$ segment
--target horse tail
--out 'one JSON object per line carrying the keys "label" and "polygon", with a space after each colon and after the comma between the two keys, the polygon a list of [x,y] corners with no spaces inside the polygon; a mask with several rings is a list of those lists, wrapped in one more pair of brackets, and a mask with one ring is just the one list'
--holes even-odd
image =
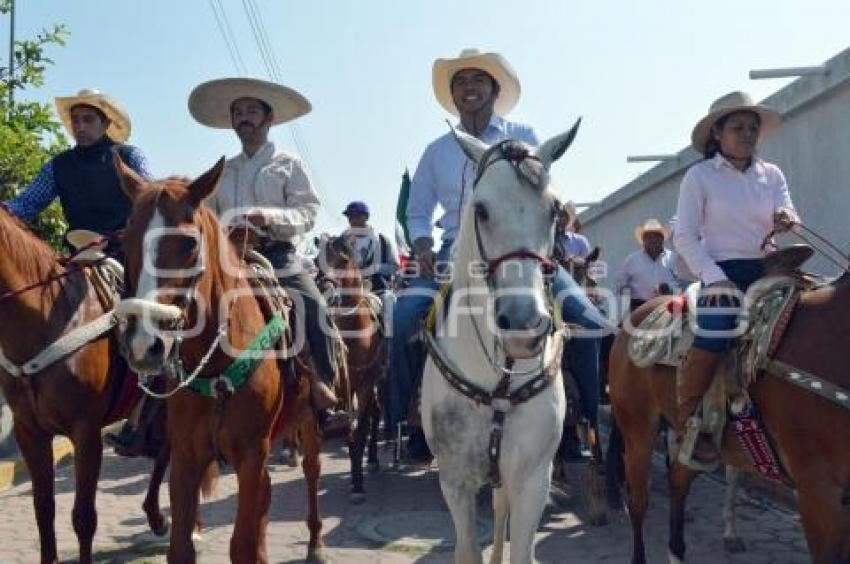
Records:
{"label": "horse tail", "polygon": [[625,448],[623,436],[612,410],[608,447],[606,457],[606,495],[610,509],[621,509],[623,504],[622,489],[625,480],[624,449]]}
{"label": "horse tail", "polygon": [[219,465],[217,461],[214,461],[209,464],[204,473],[200,487],[202,498],[205,500],[209,499],[215,494],[219,476]]}

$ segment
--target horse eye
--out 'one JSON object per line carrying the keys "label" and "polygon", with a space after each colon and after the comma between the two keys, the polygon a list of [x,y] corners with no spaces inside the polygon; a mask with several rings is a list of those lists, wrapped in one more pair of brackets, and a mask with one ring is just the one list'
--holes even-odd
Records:
{"label": "horse eye", "polygon": [[486,207],[480,203],[475,203],[475,214],[477,218],[481,221],[488,221],[489,217],[489,214]]}

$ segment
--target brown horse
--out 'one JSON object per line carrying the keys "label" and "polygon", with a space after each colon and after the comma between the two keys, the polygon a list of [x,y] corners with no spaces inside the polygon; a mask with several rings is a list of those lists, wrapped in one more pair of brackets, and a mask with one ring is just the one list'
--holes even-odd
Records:
{"label": "brown horse", "polygon": [[[814,562],[821,564],[850,563],[850,448],[850,411],[826,400],[771,373],[762,371],[748,391],[759,410],[767,433],[796,491],[803,527]],[[647,505],[647,483],[652,447],[662,417],[675,422],[676,404],[676,374],[673,368],[661,365],[639,368],[632,363],[627,352],[628,333],[621,331],[616,338],[610,357],[610,393],[614,417],[625,441],[625,475],[628,487],[628,508],[633,531],[633,563],[645,563],[642,527]],[[803,292],[776,353],[776,359],[814,375],[845,390],[850,390],[850,376],[845,368],[845,352],[850,346],[850,275],[846,273],[831,284],[818,289]],[[672,561],[682,561],[685,552],[684,517],[686,497],[696,472],[676,462],[670,467],[670,532],[669,549]],[[752,463],[738,443],[733,431],[727,425],[722,444],[723,462],[752,471]],[[640,306],[631,316],[632,327],[636,326],[658,305],[673,298],[661,297]]]}
{"label": "brown horse", "polygon": [[380,302],[371,302],[373,297],[365,289],[362,275],[349,244],[342,236],[327,241],[322,255],[328,276],[336,282],[339,299],[332,309],[332,315],[345,343],[347,372],[353,398],[356,402],[358,415],[354,432],[349,437],[352,487],[349,499],[353,503],[361,503],[366,500],[363,484],[363,455],[368,441],[367,461],[372,471],[378,471],[377,439],[381,413],[378,398],[378,387],[386,370],[387,350],[385,338],[379,327]]}
{"label": "brown horse", "polygon": [[[128,374],[111,331],[103,333],[71,354],[30,374],[15,375],[16,370],[60,338],[106,313],[88,275],[82,270],[62,265],[53,251],[4,208],[0,212],[0,303],[0,351],[7,361],[0,371],[0,386],[14,413],[14,433],[31,477],[36,520],[39,530],[41,563],[57,562],[57,549],[55,529],[54,472],[52,442],[56,435],[68,436],[74,446],[75,498],[72,514],[73,526],[79,542],[80,562],[92,562],[92,544],[97,525],[95,499],[102,458],[101,428],[126,414],[117,413],[114,408]],[[152,530],[159,535],[164,535],[169,527],[159,508],[159,487],[168,462],[168,450],[166,446],[157,459],[144,506]],[[30,290],[18,294],[17,290],[31,286]]]}
{"label": "brown horse", "polygon": [[[254,273],[228,239],[213,212],[201,202],[215,190],[224,166],[224,158],[195,181],[175,177],[149,184],[116,158],[121,183],[134,204],[124,238],[127,261],[128,295],[137,297],[121,303],[127,322],[120,340],[130,363],[141,373],[176,372],[186,377],[168,400],[168,435],[172,448],[172,467],[169,485],[173,522],[168,562],[195,562],[191,533],[198,509],[199,487],[223,458],[236,470],[239,488],[235,525],[229,551],[232,562],[268,563],[265,540],[271,489],[266,463],[274,429],[299,434],[306,452],[303,463],[308,485],[308,525],[311,534],[307,558],[322,560],[321,522],[318,515],[319,440],[310,400],[309,378],[299,376],[287,354],[274,354],[278,339],[285,338],[287,347],[292,345],[288,318],[283,320],[283,335],[268,332],[281,312],[274,309],[254,277]],[[235,375],[232,369],[240,364],[248,367]],[[193,374],[186,376],[181,366],[191,367]],[[190,390],[186,383],[196,375]]]}

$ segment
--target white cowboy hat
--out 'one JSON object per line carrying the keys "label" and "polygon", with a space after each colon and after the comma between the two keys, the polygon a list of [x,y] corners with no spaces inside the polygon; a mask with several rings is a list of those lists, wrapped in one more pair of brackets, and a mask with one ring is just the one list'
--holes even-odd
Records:
{"label": "white cowboy hat", "polygon": [[105,132],[111,140],[121,144],[129,138],[131,130],[131,123],[127,113],[118,102],[109,96],[95,89],[82,89],[74,96],[60,97],[54,98],[58,114],[68,132],[73,135],[73,130],[71,122],[70,111],[75,106],[84,105],[93,107],[99,110],[109,119],[110,123]]}
{"label": "white cowboy hat", "polygon": [[205,82],[194,88],[189,97],[188,108],[195,120],[204,125],[215,128],[232,129],[231,106],[234,101],[243,98],[253,98],[261,100],[270,106],[273,112],[272,126],[293,120],[311,111],[312,107],[308,100],[295,90],[279,84],[262,80],[249,78],[226,78]]}
{"label": "white cowboy hat", "polygon": [[500,116],[508,114],[515,106],[518,101],[521,91],[521,86],[518,78],[514,70],[506,60],[499,53],[482,53],[475,49],[464,49],[457,58],[443,59],[438,59],[433,63],[432,80],[435,97],[445,110],[455,115],[459,113],[454,103],[451,93],[451,79],[460,70],[472,68],[481,70],[489,74],[499,85],[499,93],[494,105],[494,112]]}
{"label": "white cowboy hat", "polygon": [[670,232],[669,228],[662,224],[659,220],[653,218],[646,220],[643,224],[636,227],[634,232],[636,240],[641,244],[643,244],[643,237],[646,233],[653,232],[660,233],[665,240],[669,238]]}
{"label": "white cowboy hat", "polygon": [[712,103],[708,114],[697,123],[692,132],[692,147],[701,153],[705,153],[706,143],[710,140],[712,126],[720,119],[725,116],[738,111],[750,111],[758,114],[761,122],[759,136],[760,140],[774,131],[781,122],[781,115],[775,110],[764,105],[756,104],[748,94],[740,91],[734,91],[719,98]]}

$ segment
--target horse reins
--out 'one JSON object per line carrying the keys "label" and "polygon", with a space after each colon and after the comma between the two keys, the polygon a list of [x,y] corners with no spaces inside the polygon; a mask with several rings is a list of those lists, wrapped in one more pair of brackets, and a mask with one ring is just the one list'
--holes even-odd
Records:
{"label": "horse reins", "polygon": [[26,286],[0,294],[0,302],[10,298],[15,297],[34,289],[47,286],[54,282],[70,276],[75,272],[80,272],[87,266],[101,263],[105,259],[117,253],[111,253],[92,261],[87,261],[85,264],[72,261],[77,256],[88,250],[99,246],[105,242],[119,240],[124,231],[118,230],[94,240],[91,242],[76,249],[68,255],[58,258],[60,264],[64,262],[66,266],[63,272],[49,276],[47,278]]}
{"label": "horse reins", "polygon": [[[850,256],[828,239],[801,222],[793,224],[819,241],[829,249],[828,253],[823,246],[802,234],[792,229],[788,231],[793,234],[817,251],[828,261],[839,268],[843,272],[850,272]],[[774,227],[763,240],[760,247],[763,251],[770,247],[777,249],[777,246],[772,239],[781,232]],[[836,259],[833,253],[841,258],[842,262]]]}

